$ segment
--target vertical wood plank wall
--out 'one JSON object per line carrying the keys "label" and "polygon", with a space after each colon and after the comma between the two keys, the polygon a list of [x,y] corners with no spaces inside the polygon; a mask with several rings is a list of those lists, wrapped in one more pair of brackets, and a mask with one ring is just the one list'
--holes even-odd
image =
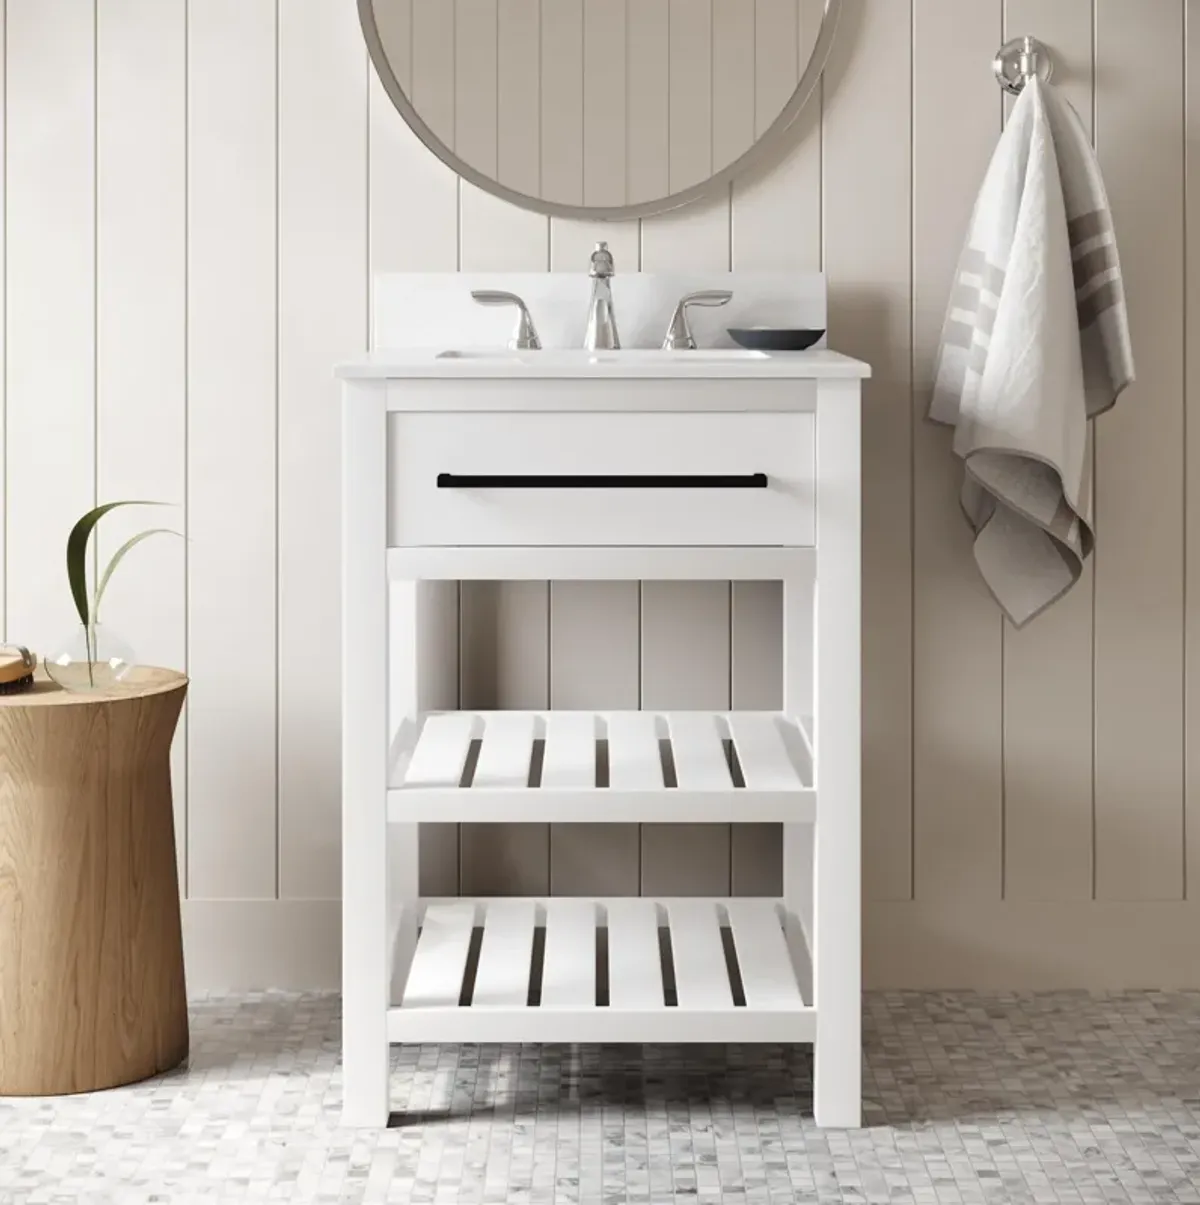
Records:
{"label": "vertical wood plank wall", "polygon": [[[409,132],[373,76],[349,0],[3,0],[3,84],[0,615],[5,636],[46,650],[73,626],[61,550],[71,521],[97,500],[149,496],[174,506],[147,519],[186,534],[138,548],[112,589],[107,619],[149,659],[187,666],[193,687],[174,757],[192,987],[334,981],[338,900],[337,395],[329,365],[365,346],[373,272],[458,269],[584,271],[592,240],[608,237],[622,270],[823,269],[829,275],[831,343],[872,362],[864,429],[864,782],[867,982],[891,985],[1200,984],[1195,745],[1197,505],[1196,358],[1186,353],[1200,321],[1200,187],[1195,186],[1200,0],[849,0],[831,66],[783,159],[708,203],[647,221],[602,227],[521,212],[455,179]],[[1051,45],[1060,83],[1094,134],[1110,191],[1128,286],[1139,381],[1097,428],[1098,553],[1073,594],[1021,633],[1003,622],[974,571],[947,433],[923,421],[945,296],[969,208],[1007,109],[989,71],[1000,40],[1027,31]],[[403,66],[401,84],[444,104],[435,124],[516,188],[557,172],[556,187],[599,202],[631,188],[684,186],[779,108],[779,90],[808,50],[821,0],[746,0],[756,19],[748,28],[729,3],[560,0],[538,46],[533,0],[408,0],[395,8],[439,53]],[[780,591],[770,584],[478,583],[444,591],[441,615],[459,630],[458,698],[463,706],[777,706],[780,697]],[[532,826],[426,830],[422,887],[428,892],[778,893],[780,836],[772,826]],[[478,64],[490,96],[550,137],[570,136],[604,98],[586,90],[577,59],[584,29],[629,45],[623,106],[640,115],[620,162],[602,136],[554,157],[468,119],[478,95],[461,75],[448,101],[434,84],[455,55],[457,28],[491,11],[501,55]],[[687,84],[648,65],[701,48],[730,103],[689,107]],[[139,519],[120,515],[105,535],[110,550]],[[759,66],[752,90],[732,86],[747,62]]]}

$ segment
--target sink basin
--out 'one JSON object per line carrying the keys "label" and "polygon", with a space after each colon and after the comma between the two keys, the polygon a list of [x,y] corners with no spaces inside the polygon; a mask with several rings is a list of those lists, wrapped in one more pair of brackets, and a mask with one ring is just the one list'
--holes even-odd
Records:
{"label": "sink basin", "polygon": [[699,349],[690,351],[677,351],[658,348],[646,349],[591,350],[579,348],[559,348],[540,350],[498,349],[447,349],[436,354],[438,360],[460,360],[474,362],[495,362],[595,364],[641,364],[700,362],[726,362],[731,363],[763,360],[769,358],[766,352],[736,348]]}

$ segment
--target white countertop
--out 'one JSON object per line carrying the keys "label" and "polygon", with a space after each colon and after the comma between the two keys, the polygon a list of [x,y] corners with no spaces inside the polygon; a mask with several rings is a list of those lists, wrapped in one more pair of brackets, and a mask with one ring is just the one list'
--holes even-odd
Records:
{"label": "white countertop", "polygon": [[504,349],[464,349],[457,352],[435,349],[380,350],[335,366],[335,376],[345,380],[423,379],[584,379],[636,378],[641,379],[705,378],[712,379],[794,379],[865,378],[871,375],[870,365],[826,348],[802,352],[758,353],[725,348],[665,352],[657,349],[633,349],[610,352],[589,352],[582,349],[550,349],[539,351],[508,351]]}

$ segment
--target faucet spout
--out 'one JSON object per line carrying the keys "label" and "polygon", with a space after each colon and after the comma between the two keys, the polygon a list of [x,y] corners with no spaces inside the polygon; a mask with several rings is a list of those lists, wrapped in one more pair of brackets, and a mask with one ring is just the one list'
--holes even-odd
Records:
{"label": "faucet spout", "polygon": [[589,274],[593,280],[592,294],[589,309],[584,344],[586,350],[606,350],[619,349],[620,344],[611,290],[611,279],[615,272],[613,257],[606,242],[597,242],[591,257]]}

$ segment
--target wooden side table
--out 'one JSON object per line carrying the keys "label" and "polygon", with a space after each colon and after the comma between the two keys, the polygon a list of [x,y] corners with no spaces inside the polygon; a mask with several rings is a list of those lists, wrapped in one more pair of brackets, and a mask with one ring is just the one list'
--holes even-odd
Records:
{"label": "wooden side table", "polygon": [[187,1056],[189,1042],[172,806],[169,751],[186,690],[187,678],[173,671],[142,666],[114,691],[99,695],[72,694],[41,678],[28,693],[0,697],[0,1095],[46,1095],[82,1092],[134,1082],[176,1066]]}

